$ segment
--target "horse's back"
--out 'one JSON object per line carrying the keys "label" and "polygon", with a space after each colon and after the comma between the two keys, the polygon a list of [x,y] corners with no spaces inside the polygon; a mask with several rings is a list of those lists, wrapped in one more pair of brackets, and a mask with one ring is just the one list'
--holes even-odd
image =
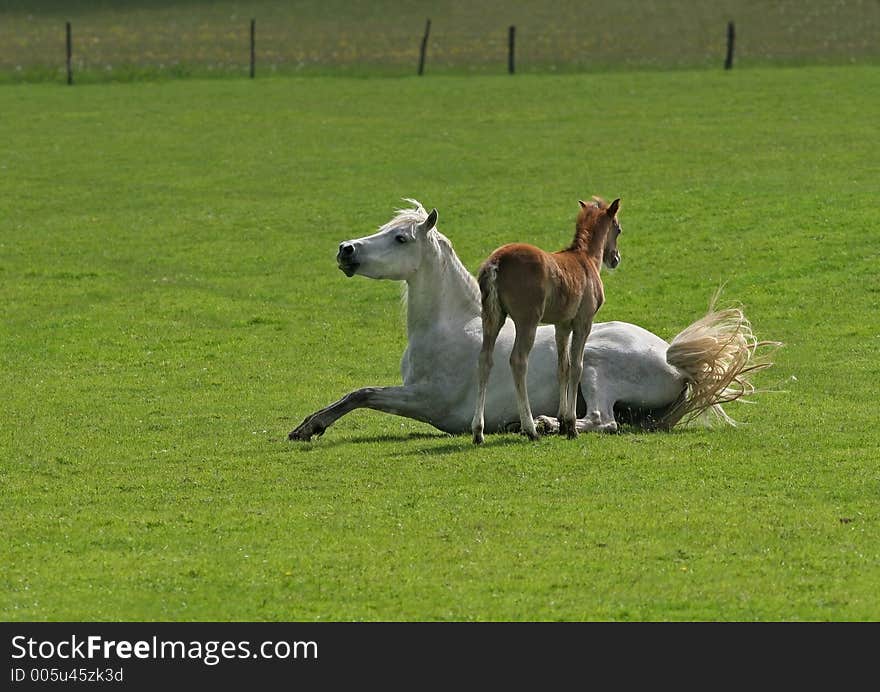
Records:
{"label": "horse's back", "polygon": [[545,275],[549,254],[536,246],[524,243],[511,243],[502,246],[493,251],[480,268],[480,275],[491,268],[496,275],[512,276],[510,278],[520,277],[526,279],[531,275],[536,277]]}
{"label": "horse's back", "polygon": [[613,390],[613,398],[617,401],[640,407],[654,407],[666,405],[677,397],[685,383],[684,376],[667,362],[666,355],[669,344],[659,336],[637,325],[619,321],[594,323],[584,353],[584,368],[595,368],[605,380],[604,386]]}
{"label": "horse's back", "polygon": [[547,253],[535,246],[523,243],[512,243],[500,247],[493,252],[481,266],[478,275],[478,281],[485,310],[487,297],[496,295],[503,313],[511,315],[516,321],[519,312],[536,313],[534,317],[539,318],[545,302],[550,275]]}
{"label": "horse's back", "polygon": [[502,246],[492,253],[479,270],[478,281],[484,301],[491,291],[496,292],[503,311],[518,322],[520,318],[554,324],[574,320],[583,310],[585,300],[589,306],[588,311],[594,315],[605,299],[599,272],[588,258],[585,262],[579,254],[566,251],[550,253],[527,243],[513,243]]}
{"label": "horse's back", "polygon": [[655,352],[659,349],[663,350],[665,362],[665,350],[669,344],[659,336],[642,327],[631,323],[620,321],[595,322],[588,344],[604,347],[611,346],[619,351],[636,352]]}

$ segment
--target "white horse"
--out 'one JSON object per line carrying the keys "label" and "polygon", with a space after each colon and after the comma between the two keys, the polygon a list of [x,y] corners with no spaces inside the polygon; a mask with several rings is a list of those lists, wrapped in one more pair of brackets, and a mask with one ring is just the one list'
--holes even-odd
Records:
{"label": "white horse", "polygon": [[[419,420],[450,434],[469,433],[477,392],[477,363],[482,341],[480,291],[476,281],[461,262],[448,239],[437,230],[437,209],[427,212],[418,201],[407,199],[414,208],[401,210],[375,234],[340,243],[337,258],[338,267],[347,275],[406,281],[408,345],[401,361],[403,385],[361,388],[309,416],[289,434],[289,439],[306,441],[320,435],[338,419],[355,409],[367,408]],[[681,332],[669,343],[635,324],[612,322],[594,324],[583,354],[584,365],[578,400],[577,431],[617,432],[620,422],[648,429],[667,428],[705,413],[714,413],[725,422],[734,424],[720,405],[755,390],[747,375],[770,364],[755,359],[755,349],[766,342],[757,342],[744,315],[737,308],[710,313]],[[528,366],[528,386],[538,429],[545,434],[558,431],[558,421],[550,415],[558,410],[557,356],[553,326],[539,326]],[[486,396],[486,431],[509,431],[519,427],[517,400],[510,368],[493,369]],[[495,355],[501,363],[508,360],[516,332],[509,319],[496,340]]]}

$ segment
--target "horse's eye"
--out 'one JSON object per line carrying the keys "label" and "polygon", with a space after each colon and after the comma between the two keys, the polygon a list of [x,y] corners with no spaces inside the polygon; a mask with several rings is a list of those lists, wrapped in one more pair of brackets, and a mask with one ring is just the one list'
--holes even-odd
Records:
{"label": "horse's eye", "polygon": [[398,234],[395,239],[399,243],[403,244],[409,241],[406,235],[402,234]]}

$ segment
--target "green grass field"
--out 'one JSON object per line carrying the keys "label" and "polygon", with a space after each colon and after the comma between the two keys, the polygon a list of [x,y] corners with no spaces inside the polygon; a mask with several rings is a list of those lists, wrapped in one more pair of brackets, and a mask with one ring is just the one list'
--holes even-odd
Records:
{"label": "green grass field", "polygon": [[[876,117],[877,67],[806,68],[467,78],[194,80],[62,88],[52,84],[3,86],[0,125],[0,378],[4,395],[0,442],[0,620],[880,620],[880,439],[876,430],[880,300]],[[481,449],[417,423],[372,412],[354,412],[312,444],[289,443],[285,435],[306,415],[360,385],[395,384],[406,337],[397,284],[344,277],[333,263],[338,241],[372,233],[410,195],[440,210],[440,226],[471,270],[498,244],[517,239],[556,249],[569,241],[578,199],[591,194],[623,197],[622,266],[605,276],[608,299],[599,318],[633,321],[669,338],[701,314],[714,290],[725,282],[725,299],[742,302],[758,336],[786,343],[758,384],[782,391],[730,409],[742,427],[529,442],[514,435],[492,436]]]}

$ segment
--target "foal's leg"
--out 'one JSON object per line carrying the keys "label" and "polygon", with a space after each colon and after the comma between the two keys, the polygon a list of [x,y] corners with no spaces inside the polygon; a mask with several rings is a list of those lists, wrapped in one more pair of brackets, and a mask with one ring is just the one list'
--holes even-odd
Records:
{"label": "foal's leg", "polygon": [[474,416],[472,422],[473,444],[480,444],[484,443],[484,412],[489,378],[493,364],[493,357],[495,345],[498,335],[506,319],[506,315],[502,313],[494,314],[485,310],[482,318],[483,332],[483,340],[478,365],[478,392]]}
{"label": "foal's leg", "polygon": [[[576,355],[571,360],[570,376],[568,386],[568,410],[564,417],[560,415],[560,427],[563,419],[572,421],[571,427],[566,430],[567,438],[572,439],[578,436],[578,431],[575,423],[576,417],[577,388],[583,372],[583,358],[584,348],[592,326],[592,318],[574,322],[571,344],[571,353]],[[562,432],[562,426],[559,431]]]}
{"label": "foal's leg", "polygon": [[564,324],[560,323],[555,326],[556,341],[558,364],[557,370],[559,387],[559,403],[557,415],[559,422],[559,434],[566,434],[575,426],[575,419],[566,419],[569,410],[570,386],[571,352],[569,347],[572,328],[570,324]]}
{"label": "foal's leg", "polygon": [[538,322],[522,320],[516,323],[516,336],[510,358],[510,364],[516,389],[518,407],[521,424],[521,431],[533,441],[539,439],[531,411],[528,397],[527,382],[528,358],[534,343]]}

